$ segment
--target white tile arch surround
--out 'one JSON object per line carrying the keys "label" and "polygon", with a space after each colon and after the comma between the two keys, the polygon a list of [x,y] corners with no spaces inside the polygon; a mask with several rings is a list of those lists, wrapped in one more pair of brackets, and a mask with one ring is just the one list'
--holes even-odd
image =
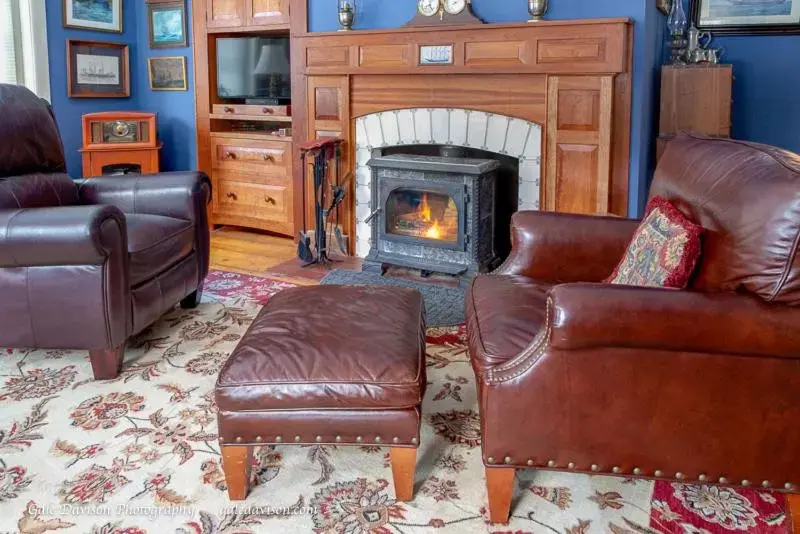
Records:
{"label": "white tile arch surround", "polygon": [[538,210],[540,205],[540,186],[542,133],[540,124],[509,116],[473,110],[446,108],[411,108],[376,113],[356,118],[356,254],[365,258],[370,251],[371,227],[364,221],[372,211],[371,200],[371,170],[367,165],[373,149],[394,146],[428,144],[453,145],[479,149],[519,158],[519,210]]}

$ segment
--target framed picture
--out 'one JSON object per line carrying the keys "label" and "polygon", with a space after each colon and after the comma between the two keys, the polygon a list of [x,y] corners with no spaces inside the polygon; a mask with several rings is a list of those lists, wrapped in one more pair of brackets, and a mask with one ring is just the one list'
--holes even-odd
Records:
{"label": "framed picture", "polygon": [[118,43],[76,40],[70,39],[67,42],[67,72],[68,96],[72,98],[117,98],[130,96],[129,45]]}
{"label": "framed picture", "polygon": [[759,34],[782,33],[800,33],[800,0],[691,0],[691,11],[693,20],[698,29],[711,31],[715,34]]}
{"label": "framed picture", "polygon": [[62,21],[64,27],[111,32],[122,33],[123,29],[122,20],[122,0],[62,0]]}
{"label": "framed picture", "polygon": [[187,47],[187,39],[186,8],[184,1],[164,3],[151,3],[147,4],[148,15],[149,43],[150,48]]}
{"label": "framed picture", "polygon": [[185,55],[177,57],[152,57],[148,58],[149,76],[151,90],[172,91],[186,91],[188,88],[187,82],[186,61]]}

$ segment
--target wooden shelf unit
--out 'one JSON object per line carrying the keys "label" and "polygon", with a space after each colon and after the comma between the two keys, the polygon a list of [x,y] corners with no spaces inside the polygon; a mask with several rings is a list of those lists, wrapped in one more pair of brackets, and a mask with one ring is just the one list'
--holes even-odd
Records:
{"label": "wooden shelf unit", "polygon": [[[216,66],[216,42],[218,38],[245,36],[290,36],[290,0],[194,0],[192,18],[195,44],[194,48],[198,153],[198,167],[211,177],[213,187],[211,221],[215,225],[228,224],[264,230],[288,236],[296,236],[295,183],[293,165],[294,144],[291,137],[271,135],[265,131],[235,130],[246,123],[263,123],[266,129],[292,127],[291,107],[287,106],[268,106],[231,103],[217,94]],[[301,9],[301,24],[305,24],[305,11]],[[274,128],[265,123],[275,123]]]}

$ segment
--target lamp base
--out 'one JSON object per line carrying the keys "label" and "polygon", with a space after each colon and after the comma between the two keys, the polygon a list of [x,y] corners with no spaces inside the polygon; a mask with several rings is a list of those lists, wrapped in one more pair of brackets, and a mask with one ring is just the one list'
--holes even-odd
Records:
{"label": "lamp base", "polygon": [[529,23],[533,23],[540,22],[544,20],[544,17],[542,16],[540,17],[534,17],[528,20],[527,22]]}
{"label": "lamp base", "polygon": [[337,30],[340,32],[346,32],[353,31],[353,29],[348,27],[344,27]]}

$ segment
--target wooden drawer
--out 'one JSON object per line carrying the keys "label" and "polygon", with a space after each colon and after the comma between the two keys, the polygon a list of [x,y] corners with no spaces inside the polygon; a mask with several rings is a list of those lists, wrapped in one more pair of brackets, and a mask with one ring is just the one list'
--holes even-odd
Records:
{"label": "wooden drawer", "polygon": [[229,138],[212,136],[212,158],[214,168],[255,172],[281,176],[291,175],[291,143],[276,142]]}
{"label": "wooden drawer", "polygon": [[221,114],[233,116],[241,115],[245,116],[286,117],[291,115],[291,106],[248,105],[236,104],[214,104],[212,110],[213,114]]}
{"label": "wooden drawer", "polygon": [[213,205],[215,218],[230,224],[261,228],[291,235],[293,231],[292,220],[292,194],[291,187],[278,181],[273,183],[257,181],[259,177],[219,171],[214,172],[214,186]]}

